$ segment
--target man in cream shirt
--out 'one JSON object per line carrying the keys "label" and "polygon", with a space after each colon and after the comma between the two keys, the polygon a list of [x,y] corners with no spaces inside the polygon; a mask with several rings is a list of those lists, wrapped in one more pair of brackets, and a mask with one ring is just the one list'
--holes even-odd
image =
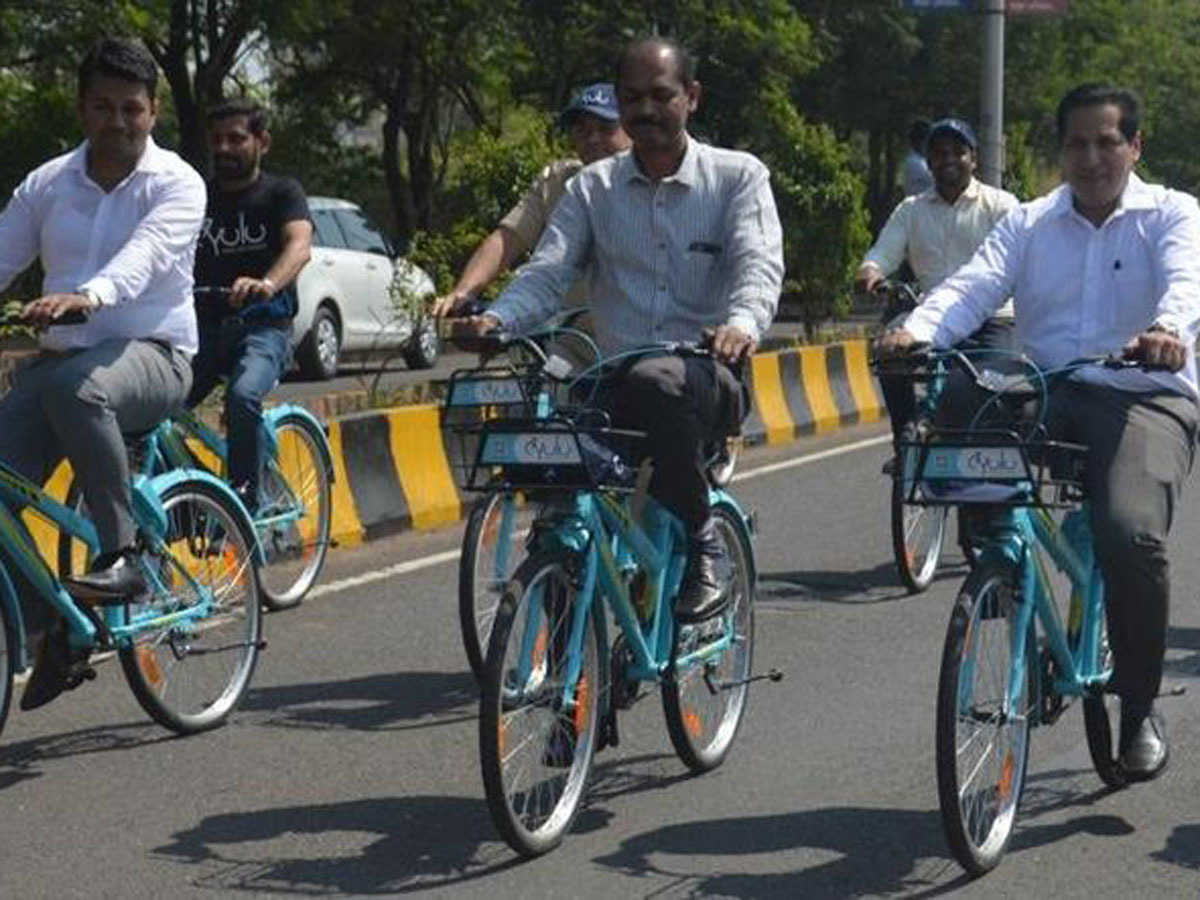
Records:
{"label": "man in cream shirt", "polygon": [[[856,274],[855,289],[861,293],[872,292],[907,259],[915,274],[921,291],[926,294],[970,259],[995,224],[1020,203],[1013,194],[975,180],[977,140],[972,128],[961,119],[945,118],[932,124],[927,138],[926,157],[934,178],[934,187],[903,200],[892,213]],[[914,416],[916,403],[912,384],[902,378],[880,378],[895,440],[899,440],[904,426]],[[1006,304],[971,338],[979,346],[1002,349],[1012,346],[1012,303]]]}

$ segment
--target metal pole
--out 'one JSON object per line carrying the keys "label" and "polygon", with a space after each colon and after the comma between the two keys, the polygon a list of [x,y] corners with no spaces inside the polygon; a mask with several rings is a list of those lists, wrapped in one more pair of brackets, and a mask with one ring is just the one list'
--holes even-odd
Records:
{"label": "metal pole", "polygon": [[1005,0],[984,0],[984,48],[982,68],[980,114],[980,149],[978,171],[980,180],[990,185],[1001,186],[1004,161],[1003,154],[1004,52]]}

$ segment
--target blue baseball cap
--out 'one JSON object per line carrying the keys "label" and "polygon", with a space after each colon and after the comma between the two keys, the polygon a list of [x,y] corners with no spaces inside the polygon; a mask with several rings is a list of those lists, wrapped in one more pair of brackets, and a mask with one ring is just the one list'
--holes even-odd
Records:
{"label": "blue baseball cap", "polygon": [[968,146],[972,151],[977,150],[977,138],[971,126],[963,120],[958,118],[949,117],[938,120],[931,125],[925,143],[926,152],[935,138],[947,135],[952,136]]}
{"label": "blue baseball cap", "polygon": [[597,83],[585,87],[575,94],[560,116],[561,127],[568,128],[578,115],[586,113],[608,121],[618,121],[619,116],[614,85],[610,83]]}

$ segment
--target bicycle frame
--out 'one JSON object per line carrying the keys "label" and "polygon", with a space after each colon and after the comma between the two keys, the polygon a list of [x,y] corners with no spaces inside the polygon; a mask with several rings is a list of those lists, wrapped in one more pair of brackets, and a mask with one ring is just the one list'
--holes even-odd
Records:
{"label": "bicycle frame", "polygon": [[[1063,696],[1080,696],[1103,688],[1111,676],[1111,670],[1099,670],[1100,636],[1105,614],[1103,581],[1094,558],[1087,505],[1068,513],[1062,525],[1057,527],[1048,513],[1040,507],[1022,507],[1012,510],[1006,533],[990,539],[984,553],[998,554],[1005,562],[1018,568],[1022,597],[1033,598],[1033,603],[1020,603],[1010,638],[1012,644],[1008,707],[1015,710],[1021,687],[1025,682],[1030,640],[1034,633],[1035,615],[1047,640],[1047,648],[1059,671],[1050,688]],[[1067,577],[1081,601],[1081,610],[1072,603],[1068,628],[1078,633],[1070,635],[1064,628],[1047,571],[1033,551],[1040,546]]]}
{"label": "bicycle frame", "polygon": [[[672,661],[676,625],[667,599],[677,594],[686,562],[686,539],[681,521],[650,497],[645,497],[644,525],[634,521],[629,502],[605,492],[581,492],[575,495],[573,514],[539,539],[584,556],[580,586],[574,601],[571,631],[566,649],[568,663],[561,696],[563,704],[573,705],[582,664],[584,629],[600,592],[627,641],[634,660],[626,673],[634,680],[660,680],[670,666],[687,667],[725,651],[733,641],[727,629],[720,637]],[[534,648],[542,614],[542,602],[530,602],[523,636],[518,683],[525,683],[531,673]],[[645,622],[640,621],[622,573],[638,567],[647,573],[653,615]],[[711,500],[736,505],[723,490],[710,491]],[[600,628],[601,657],[608,653],[604,633]]]}

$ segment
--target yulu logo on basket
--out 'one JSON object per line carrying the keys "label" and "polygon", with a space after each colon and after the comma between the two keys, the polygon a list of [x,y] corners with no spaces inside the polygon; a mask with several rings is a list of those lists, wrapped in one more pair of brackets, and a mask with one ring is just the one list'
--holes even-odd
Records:
{"label": "yulu logo on basket", "polygon": [[1024,458],[1017,448],[1010,446],[989,447],[963,446],[961,447],[931,448],[926,458],[922,476],[926,479],[1028,479],[1029,474]]}
{"label": "yulu logo on basket", "polygon": [[492,378],[455,382],[446,406],[482,406],[519,403],[525,401],[520,382],[514,378]]}
{"label": "yulu logo on basket", "polygon": [[581,464],[582,460],[577,442],[572,434],[564,432],[537,432],[533,433],[488,433],[481,457],[481,462],[490,465],[515,464],[525,465],[538,464],[552,465]]}

